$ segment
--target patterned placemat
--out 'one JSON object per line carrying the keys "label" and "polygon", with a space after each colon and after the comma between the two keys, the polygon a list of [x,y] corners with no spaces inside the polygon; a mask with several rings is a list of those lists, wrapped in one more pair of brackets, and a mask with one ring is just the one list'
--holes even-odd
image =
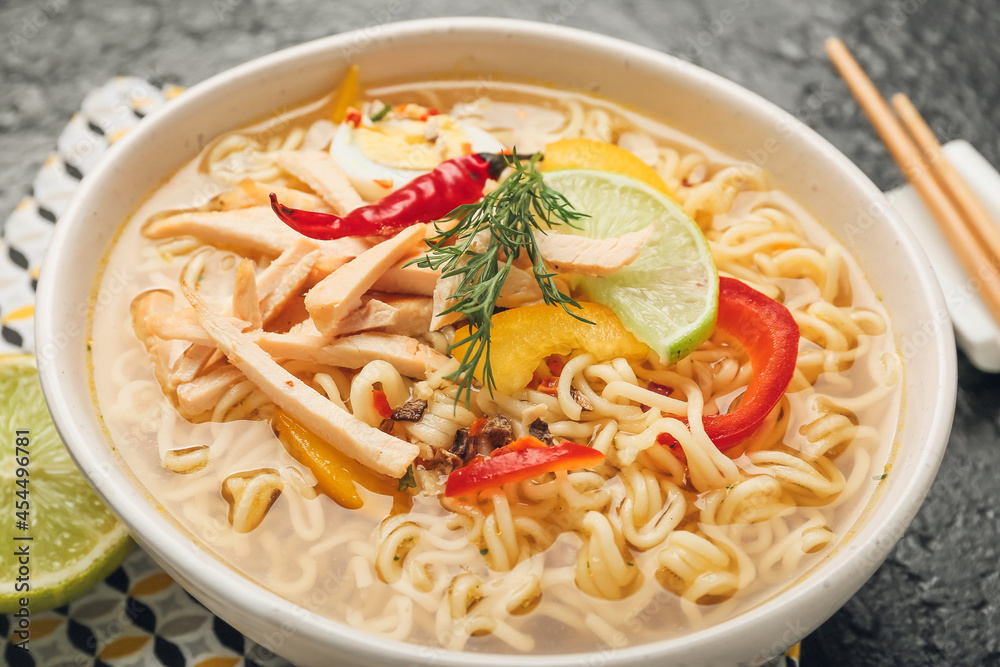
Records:
{"label": "patterned placemat", "polygon": [[[152,665],[206,667],[283,667],[290,664],[247,638],[206,609],[167,575],[141,548],[136,548],[116,571],[81,599],[49,612],[31,614],[29,653],[15,647],[12,633],[15,627],[10,615],[0,615],[0,654],[5,663],[13,667],[84,667]],[[33,319],[34,295],[42,259],[54,226],[82,178],[95,166],[108,147],[149,114],[156,112],[184,89],[132,77],[117,77],[89,94],[57,140],[57,151],[46,160],[30,190],[0,230],[0,353],[34,352]],[[787,656],[770,662],[770,667],[794,667],[799,664],[796,646]]]}
{"label": "patterned placemat", "polygon": [[[253,642],[207,610],[169,577],[143,550],[137,547],[117,570],[84,597],[68,605],[49,612],[31,614],[29,653],[15,647],[12,633],[16,626],[9,615],[0,615],[0,652],[5,663],[12,666],[72,667],[151,665],[211,667],[253,666],[280,667],[289,664]],[[33,319],[34,294],[43,255],[56,222],[82,178],[92,170],[105,151],[148,114],[154,113],[182,90],[177,86],[163,85],[133,77],[117,77],[88,95],[57,140],[57,150],[45,161],[30,190],[0,230],[0,353],[34,352]]]}

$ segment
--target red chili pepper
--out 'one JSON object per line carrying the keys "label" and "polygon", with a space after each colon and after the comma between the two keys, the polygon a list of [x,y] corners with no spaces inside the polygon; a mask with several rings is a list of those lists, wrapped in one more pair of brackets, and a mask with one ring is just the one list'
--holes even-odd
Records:
{"label": "red chili pepper", "polygon": [[604,454],[591,448],[567,441],[557,445],[547,446],[535,437],[525,436],[493,452],[492,457],[473,461],[449,474],[444,495],[449,497],[473,495],[484,488],[530,479],[547,472],[595,467],[604,459]]}
{"label": "red chili pepper", "polygon": [[383,419],[390,419],[394,413],[388,401],[385,393],[381,390],[373,390],[373,399],[375,410]]}
{"label": "red chili pepper", "polygon": [[429,222],[441,219],[459,206],[478,201],[482,196],[488,178],[496,179],[507,165],[508,156],[500,154],[478,153],[458,157],[441,163],[433,171],[422,175],[373,204],[357,208],[344,216],[294,209],[280,204],[273,192],[270,196],[272,209],[281,220],[298,232],[313,239],[326,240],[355,236],[391,236],[403,228],[419,222]]}
{"label": "red chili pepper", "polygon": [[[725,414],[705,416],[703,420],[707,435],[720,450],[726,450],[753,434],[778,403],[791,381],[795,370],[800,335],[798,326],[789,310],[783,305],[733,278],[721,277],[717,325],[738,340],[748,352],[753,370],[752,377],[738,407]],[[671,437],[661,438],[657,441],[671,446],[675,440]]]}

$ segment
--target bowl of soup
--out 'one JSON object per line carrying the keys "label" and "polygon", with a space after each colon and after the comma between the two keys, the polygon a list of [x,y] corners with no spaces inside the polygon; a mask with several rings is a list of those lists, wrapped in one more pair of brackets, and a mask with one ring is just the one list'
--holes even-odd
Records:
{"label": "bowl of soup", "polygon": [[669,55],[582,31],[519,21],[469,18],[413,21],[325,38],[260,58],[198,84],[114,146],[60,219],[41,274],[36,315],[40,375],[56,425],[85,475],[146,550],[196,598],[249,637],[298,664],[576,665],[581,664],[756,664],[782,652],[827,619],[868,579],[906,529],[931,484],[947,441],[955,396],[955,351],[942,295],[916,242],[871,182],[831,145],[783,111],[736,85]]}

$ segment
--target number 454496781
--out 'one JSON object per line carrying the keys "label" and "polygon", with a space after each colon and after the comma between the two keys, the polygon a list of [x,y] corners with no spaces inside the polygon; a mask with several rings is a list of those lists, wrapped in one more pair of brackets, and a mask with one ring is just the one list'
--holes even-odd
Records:
{"label": "number 454496781", "polygon": [[19,530],[27,531],[29,527],[30,505],[28,483],[29,485],[29,474],[30,454],[29,450],[30,442],[30,432],[26,430],[16,430],[15,435],[15,458],[16,494],[15,507],[16,526]]}

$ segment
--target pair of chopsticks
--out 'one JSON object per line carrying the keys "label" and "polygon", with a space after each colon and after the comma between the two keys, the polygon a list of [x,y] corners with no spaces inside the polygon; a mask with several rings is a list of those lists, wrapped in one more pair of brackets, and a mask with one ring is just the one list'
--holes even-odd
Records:
{"label": "pair of chopsticks", "polygon": [[925,121],[906,95],[898,93],[892,97],[892,110],[840,39],[831,36],[825,43],[826,52],[866,114],[905,176],[918,192],[966,270],[996,320],[1000,323],[1000,232],[985,208],[943,153],[942,147]]}

